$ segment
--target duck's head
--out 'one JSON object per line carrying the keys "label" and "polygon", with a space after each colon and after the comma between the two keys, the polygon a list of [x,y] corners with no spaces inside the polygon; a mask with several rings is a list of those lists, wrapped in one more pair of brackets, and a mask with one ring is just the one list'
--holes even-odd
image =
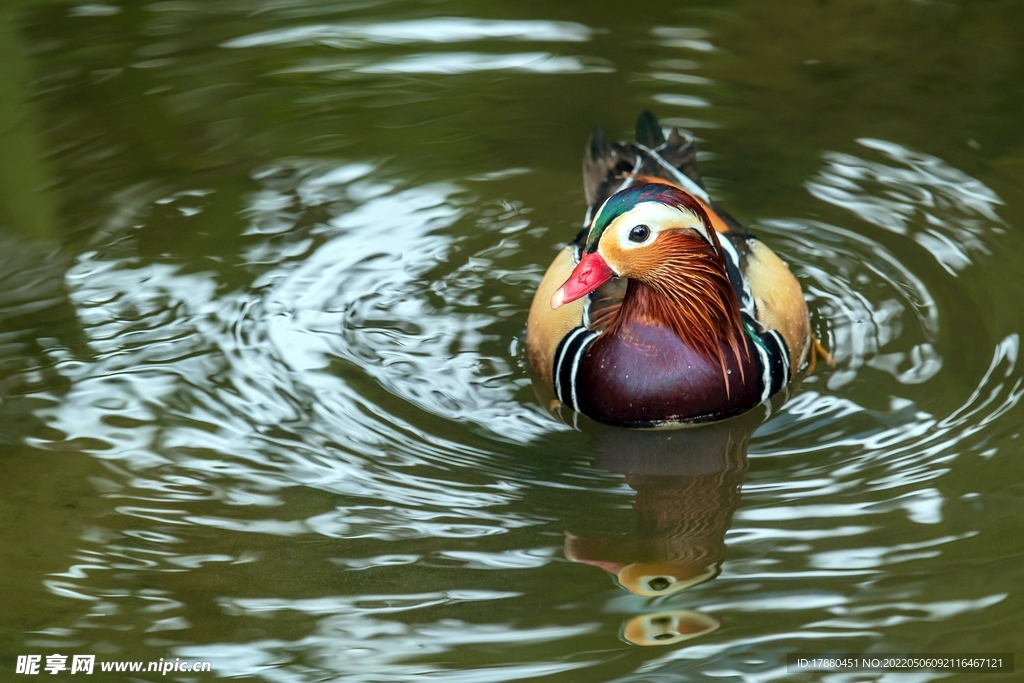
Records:
{"label": "duck's head", "polygon": [[662,597],[676,593],[714,578],[718,575],[720,568],[717,562],[706,563],[694,560],[690,561],[677,561],[653,562],[642,562],[630,564],[623,567],[616,573],[616,579],[620,585],[636,595],[646,597]]}
{"label": "duck's head", "polygon": [[716,260],[722,268],[721,247],[707,214],[700,202],[689,194],[671,185],[652,183],[627,188],[610,197],[601,207],[592,222],[580,260],[568,279],[552,296],[551,305],[554,309],[586,296],[612,278],[626,278],[640,281],[662,291],[673,284],[679,285],[679,273],[686,265],[685,255],[692,255],[698,262]]}

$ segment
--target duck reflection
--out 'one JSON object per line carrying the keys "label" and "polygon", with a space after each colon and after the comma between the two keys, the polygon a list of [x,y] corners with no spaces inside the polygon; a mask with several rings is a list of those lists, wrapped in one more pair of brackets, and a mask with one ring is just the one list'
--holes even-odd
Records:
{"label": "duck reflection", "polygon": [[[637,517],[635,529],[624,536],[604,537],[566,533],[564,551],[568,560],[597,566],[615,577],[620,586],[636,595],[653,598],[670,596],[718,576],[726,553],[725,536],[740,501],[740,490],[747,467],[747,451],[751,435],[765,417],[760,409],[734,419],[710,425],[667,431],[640,431],[589,425],[585,430],[601,452],[593,465],[623,475],[627,484],[637,492],[633,505]],[[667,645],[709,633],[720,625],[712,616],[685,610],[672,610],[637,616],[625,623],[622,636],[636,645]]]}

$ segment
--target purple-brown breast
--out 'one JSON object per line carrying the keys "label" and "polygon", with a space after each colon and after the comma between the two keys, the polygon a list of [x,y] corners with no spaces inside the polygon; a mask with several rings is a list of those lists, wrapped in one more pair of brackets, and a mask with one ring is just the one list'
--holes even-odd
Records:
{"label": "purple-brown breast", "polygon": [[752,348],[738,360],[723,346],[723,356],[727,361],[728,371],[724,377],[719,360],[705,358],[687,345],[670,329],[633,320],[624,323],[616,335],[603,335],[592,344],[581,362],[576,381],[581,413],[601,421],[628,426],[648,426],[666,421],[699,422],[726,417],[753,407],[760,401],[761,388]]}

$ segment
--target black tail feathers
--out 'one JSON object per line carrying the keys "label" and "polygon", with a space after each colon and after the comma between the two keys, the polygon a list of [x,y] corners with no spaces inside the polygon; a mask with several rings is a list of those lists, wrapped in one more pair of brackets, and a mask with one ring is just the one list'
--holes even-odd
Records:
{"label": "black tail feathers", "polygon": [[666,141],[661,125],[657,118],[649,110],[645,110],[637,117],[635,139],[637,143],[652,149],[664,144]]}

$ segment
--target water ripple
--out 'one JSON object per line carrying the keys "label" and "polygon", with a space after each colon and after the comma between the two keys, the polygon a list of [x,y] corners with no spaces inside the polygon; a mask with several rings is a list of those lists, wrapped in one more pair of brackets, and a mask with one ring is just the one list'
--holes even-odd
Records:
{"label": "water ripple", "polygon": [[539,20],[491,20],[462,17],[434,17],[434,18],[395,22],[319,24],[272,30],[235,38],[222,44],[225,48],[244,48],[274,46],[324,45],[346,49],[376,44],[390,45],[414,43],[450,43],[500,39],[520,41],[555,42],[584,42],[590,40],[594,30],[580,23]]}
{"label": "water ripple", "polygon": [[498,55],[465,52],[420,54],[356,67],[354,72],[373,74],[458,74],[484,71],[507,70],[537,73],[604,73],[614,71],[612,67],[602,64],[592,63],[588,64],[576,57],[560,56],[544,52],[521,53]]}
{"label": "water ripple", "polygon": [[827,166],[805,185],[814,197],[849,210],[867,222],[898,234],[908,234],[929,252],[947,272],[954,275],[970,264],[972,252],[989,254],[985,235],[1000,228],[995,208],[1003,203],[996,193],[979,181],[933,156],[916,152],[896,143],[862,137],[856,141],[870,150],[880,153],[889,163],[867,160],[848,154],[830,152],[825,155]]}
{"label": "water ripple", "polygon": [[[788,680],[784,654],[799,649],[950,648],[1012,631],[1018,549],[1012,481],[1024,372],[1015,324],[1013,187],[992,190],[982,162],[971,175],[892,134],[853,143],[838,133],[855,123],[785,129],[788,118],[826,110],[816,95],[870,70],[801,63],[805,39],[767,87],[741,87],[772,64],[735,72],[745,54],[730,31],[651,25],[631,17],[609,33],[580,22],[416,17],[386,22],[380,3],[157,3],[141,13],[95,7],[19,13],[41,85],[39,104],[60,123],[54,185],[76,232],[62,248],[45,240],[3,238],[0,260],[0,531],[14,561],[4,565],[5,635],[30,629],[22,643],[113,658],[212,660],[219,675],[291,682],[346,680]],[[593,115],[614,132],[640,101],[711,120],[665,117],[662,122],[709,130],[701,160],[736,143],[729,181],[703,167],[713,190],[750,174],[779,174],[797,198],[752,226],[791,266],[808,294],[815,331],[835,356],[793,387],[788,401],[712,428],[645,434],[553,421],[533,394],[521,346],[529,297],[555,251],[581,216],[575,152]],[[764,117],[757,130],[714,130],[742,111],[751,92]],[[754,215],[780,199],[747,184],[741,210]],[[823,159],[810,176],[789,158]],[[815,96],[802,100],[797,83],[812,78]]]}

